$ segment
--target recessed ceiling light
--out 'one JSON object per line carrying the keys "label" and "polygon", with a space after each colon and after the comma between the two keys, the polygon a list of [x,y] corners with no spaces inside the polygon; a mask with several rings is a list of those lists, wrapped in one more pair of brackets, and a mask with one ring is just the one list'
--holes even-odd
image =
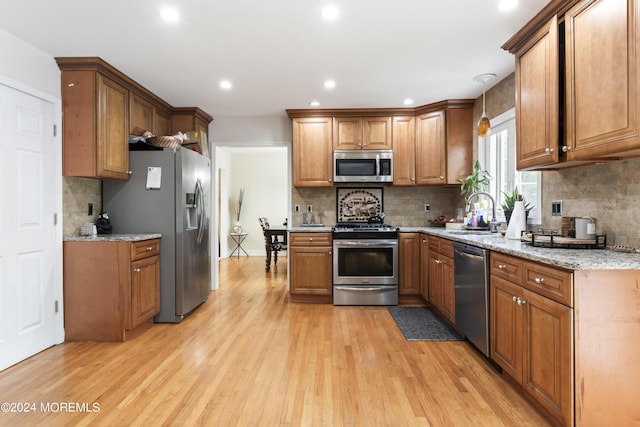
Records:
{"label": "recessed ceiling light", "polygon": [[335,88],[336,84],[335,81],[331,80],[327,80],[326,82],[325,80],[324,87],[327,89],[331,89]]}
{"label": "recessed ceiling light", "polygon": [[516,8],[518,4],[518,0],[501,0],[498,5],[499,10],[504,12],[512,10]]}
{"label": "recessed ceiling light", "polygon": [[310,101],[309,104],[311,106],[316,107],[320,105],[319,101],[317,101],[313,100],[315,101]]}
{"label": "recessed ceiling light", "polygon": [[403,102],[404,105],[411,105],[413,104],[413,100],[411,99],[405,99]]}
{"label": "recessed ceiling light", "polygon": [[224,80],[220,82],[220,88],[224,89],[228,89],[227,90],[232,88],[232,86],[231,82],[227,80]]}
{"label": "recessed ceiling light", "polygon": [[322,11],[322,16],[327,20],[334,20],[338,17],[339,13],[338,9],[334,6],[330,5],[331,6],[326,6]]}
{"label": "recessed ceiling light", "polygon": [[165,20],[169,22],[174,22],[178,20],[179,16],[177,10],[173,8],[166,7],[160,10],[160,16]]}

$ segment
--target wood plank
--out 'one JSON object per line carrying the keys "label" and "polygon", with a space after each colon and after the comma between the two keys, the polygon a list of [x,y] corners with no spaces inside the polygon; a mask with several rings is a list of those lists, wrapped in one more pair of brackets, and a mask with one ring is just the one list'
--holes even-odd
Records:
{"label": "wood plank", "polygon": [[121,343],[72,342],[56,346],[0,373],[0,402],[86,402],[99,404],[99,412],[53,413],[2,413],[2,425],[177,425],[420,425],[441,426],[464,425],[549,425],[546,421],[465,342],[410,342],[405,340],[385,307],[358,307],[291,303],[288,296],[286,269],[264,273],[263,257],[226,258],[220,262],[220,289],[212,293],[209,300],[179,324],[157,324],[133,340]]}

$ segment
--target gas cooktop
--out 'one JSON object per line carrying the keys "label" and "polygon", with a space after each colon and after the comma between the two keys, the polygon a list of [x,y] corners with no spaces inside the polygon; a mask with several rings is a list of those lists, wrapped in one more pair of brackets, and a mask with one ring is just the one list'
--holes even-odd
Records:
{"label": "gas cooktop", "polygon": [[358,231],[397,231],[398,227],[394,227],[388,224],[376,223],[350,222],[339,222],[333,227],[333,231],[339,232]]}

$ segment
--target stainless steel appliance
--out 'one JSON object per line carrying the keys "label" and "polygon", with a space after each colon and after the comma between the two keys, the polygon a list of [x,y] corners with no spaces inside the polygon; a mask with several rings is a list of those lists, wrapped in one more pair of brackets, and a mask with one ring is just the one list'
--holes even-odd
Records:
{"label": "stainless steel appliance", "polygon": [[370,224],[338,223],[333,230],[333,305],[398,305],[398,229],[382,224]]}
{"label": "stainless steel appliance", "polygon": [[473,344],[486,356],[489,357],[489,273],[488,250],[454,241],[454,270],[455,302],[455,325],[467,338]]}
{"label": "stainless steel appliance", "polygon": [[393,152],[390,150],[334,150],[334,182],[338,183],[353,182],[392,183],[393,179]]}
{"label": "stainless steel appliance", "polygon": [[161,233],[160,245],[161,255],[160,313],[153,319],[157,322],[176,323],[208,298],[211,286],[211,259],[209,239],[209,214],[211,171],[209,159],[193,151],[183,148],[169,148],[156,151],[130,151],[130,168],[132,172],[129,181],[103,181],[103,210],[109,213],[114,233]]}

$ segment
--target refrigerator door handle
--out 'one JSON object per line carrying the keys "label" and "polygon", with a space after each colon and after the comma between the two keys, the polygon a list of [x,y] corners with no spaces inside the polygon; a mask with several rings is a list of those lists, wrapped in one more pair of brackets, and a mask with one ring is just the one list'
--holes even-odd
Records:
{"label": "refrigerator door handle", "polygon": [[196,210],[200,209],[201,211],[200,217],[196,213],[198,223],[198,227],[197,242],[199,245],[202,241],[205,227],[204,223],[205,219],[205,199],[203,187],[199,178],[196,183]]}

